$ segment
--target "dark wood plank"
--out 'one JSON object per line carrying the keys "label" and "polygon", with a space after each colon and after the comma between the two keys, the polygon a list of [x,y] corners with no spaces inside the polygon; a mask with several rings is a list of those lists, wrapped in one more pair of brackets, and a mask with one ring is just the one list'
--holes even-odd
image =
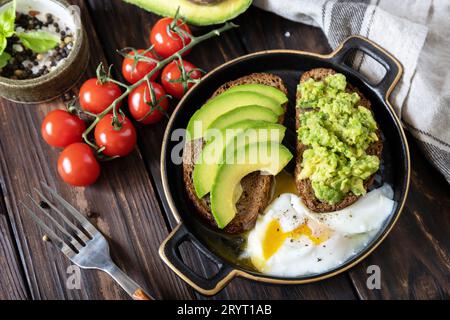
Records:
{"label": "dark wood plank", "polygon": [[291,21],[259,9],[255,7],[251,7],[247,12],[237,18],[236,22],[241,26],[237,31],[242,42],[248,52],[253,52],[272,49],[287,49],[308,51],[322,54],[329,53],[331,49],[323,32],[318,28]]}
{"label": "dark wood plank", "polygon": [[[408,134],[408,139],[410,143],[412,168],[410,192],[403,212],[396,226],[379,248],[362,263],[353,269],[350,274],[360,296],[365,299],[450,299],[450,239],[448,235],[450,228],[450,217],[447,212],[450,205],[450,187],[442,176],[431,165],[421,152],[412,136]],[[369,290],[366,285],[367,274],[366,270],[369,265],[378,265],[381,270],[381,290]]]}
{"label": "dark wood plank", "polygon": [[[122,59],[114,50],[129,46],[140,48],[145,48],[149,46],[148,36],[152,25],[159,17],[117,0],[113,1],[90,0],[89,2],[92,13],[96,18],[94,22],[109,61],[116,65],[115,72],[116,77],[120,78],[119,72]],[[356,297],[347,276],[344,275],[322,283],[305,286],[276,286],[260,285],[246,280],[236,279],[224,290],[214,298],[218,299],[251,299],[255,298],[262,299],[333,299],[337,298],[352,299]],[[251,10],[238,20],[242,30],[228,32],[217,39],[213,39],[196,47],[186,58],[204,70],[208,71],[231,59],[247,53],[239,36],[251,27],[254,20],[255,10]],[[155,188],[160,191],[161,201],[165,201],[161,186],[159,159],[163,132],[166,125],[166,121],[155,126],[139,127],[140,140],[139,145],[145,161],[150,171]],[[183,257],[188,265],[205,275],[212,274],[215,268],[191,248],[186,248]],[[310,42],[309,47],[321,51],[322,47],[316,46],[315,42]],[[169,213],[168,218],[173,228],[175,222]],[[206,29],[194,29],[194,32],[201,33]],[[127,25],[127,32],[123,31],[123,25]],[[115,24],[109,24],[105,21],[115,21]],[[271,47],[260,48],[267,49]]]}
{"label": "dark wood plank", "polygon": [[0,300],[21,300],[29,298],[29,291],[24,272],[21,263],[18,250],[17,250],[15,241],[9,221],[2,193],[0,189],[0,271]]}
{"label": "dark wood plank", "polygon": [[[39,187],[39,181],[45,181],[81,210],[90,215],[92,220],[110,241],[112,254],[118,264],[133,278],[160,298],[193,298],[192,291],[172,273],[168,272],[157,254],[159,244],[167,234],[167,226],[161,213],[158,201],[139,152],[137,151],[128,157],[102,165],[102,175],[97,184],[88,188],[73,188],[66,185],[59,179],[56,170],[58,151],[47,146],[40,138],[39,129],[43,117],[51,109],[63,107],[62,101],[58,100],[51,103],[25,106],[0,100],[0,124],[1,148],[0,152],[3,156],[1,171],[6,191],[5,198],[10,220],[16,232],[19,249],[23,252],[23,262],[31,289],[32,299],[128,299],[127,295],[105,274],[95,271],[82,271],[82,290],[67,290],[65,284],[67,278],[66,269],[70,262],[52,246],[41,241],[42,233],[38,228],[19,206],[19,200],[26,200],[26,194],[31,193],[33,187]],[[102,57],[102,49],[99,44],[87,10],[84,1],[72,1],[81,7],[85,26],[89,34],[91,49],[91,62],[87,76],[92,76],[96,66]]]}

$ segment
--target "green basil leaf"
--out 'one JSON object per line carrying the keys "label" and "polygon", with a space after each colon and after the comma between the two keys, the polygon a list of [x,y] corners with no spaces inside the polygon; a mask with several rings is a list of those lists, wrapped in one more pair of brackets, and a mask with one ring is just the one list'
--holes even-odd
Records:
{"label": "green basil leaf", "polygon": [[4,50],[5,50],[7,45],[7,41],[6,37],[1,34],[0,35],[0,55],[3,54]]}
{"label": "green basil leaf", "polygon": [[2,52],[4,53],[0,54],[0,69],[1,69],[6,66],[11,58],[11,55],[6,52]]}
{"label": "green basil leaf", "polygon": [[0,34],[1,34],[6,37],[11,37],[14,33],[14,28],[16,13],[16,0],[13,0],[13,1],[5,5],[0,11]]}
{"label": "green basil leaf", "polygon": [[33,31],[31,32],[21,33],[17,34],[17,35],[25,47],[37,53],[44,53],[56,47],[60,43],[60,38],[56,35],[48,32],[40,31]]}

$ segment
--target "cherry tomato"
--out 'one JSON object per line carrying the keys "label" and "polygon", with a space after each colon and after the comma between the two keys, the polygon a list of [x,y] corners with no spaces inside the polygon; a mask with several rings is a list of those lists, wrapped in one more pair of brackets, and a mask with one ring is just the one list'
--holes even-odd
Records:
{"label": "cherry tomato", "polygon": [[113,114],[108,114],[98,122],[94,133],[96,144],[100,147],[106,147],[103,151],[104,154],[111,157],[116,156],[122,157],[128,155],[135,147],[137,138],[136,131],[133,125],[129,119],[122,115],[118,115],[119,120],[121,123],[121,128],[115,128],[113,124]]}
{"label": "cherry tomato", "polygon": [[[79,93],[79,98],[81,106],[84,110],[96,114],[98,114],[102,112],[114,102],[122,93],[118,85],[114,83],[108,82],[101,84],[97,78],[93,78],[86,81],[82,86]],[[120,107],[120,102],[116,107]]]}
{"label": "cherry tomato", "polygon": [[62,179],[67,183],[74,186],[87,186],[93,184],[98,178],[100,174],[100,166],[96,158],[92,149],[86,143],[73,143],[64,149],[61,153],[58,160],[58,172]]}
{"label": "cherry tomato", "polygon": [[[193,64],[187,61],[183,60],[181,65],[180,60],[175,60],[166,66],[163,70],[162,74],[161,81],[167,93],[176,98],[181,99],[189,88],[190,88],[195,84],[188,80],[200,79],[202,75],[201,71],[196,68]],[[183,78],[182,71],[182,67],[186,71]],[[183,83],[183,81],[187,85],[186,89]]]}
{"label": "cherry tomato", "polygon": [[152,82],[150,83],[154,93],[153,100],[148,84],[144,83],[138,87],[129,95],[128,102],[130,112],[134,119],[144,124],[151,124],[159,122],[164,116],[164,111],[168,110],[169,105],[167,97],[165,97],[166,94],[162,86],[156,83]]}
{"label": "cherry tomato", "polygon": [[64,110],[53,110],[47,114],[42,123],[41,128],[41,133],[44,140],[50,145],[56,147],[61,147],[63,148],[73,143],[82,141],[82,135],[86,128],[85,122],[78,117]]}
{"label": "cherry tomato", "polygon": [[[150,72],[156,66],[155,62],[140,61],[136,64],[134,58],[124,58],[122,68],[122,73],[124,77],[129,83],[133,84],[140,80]],[[152,59],[157,59],[153,53],[149,51],[149,52],[145,53],[145,56]],[[159,76],[159,70],[149,79],[153,81]],[[137,50],[138,54],[142,54],[146,50]],[[128,55],[134,56],[135,52],[131,51]]]}
{"label": "cherry tomato", "polygon": [[[181,36],[172,30],[170,30],[172,22],[175,21],[171,18],[162,18],[154,25],[151,31],[150,37],[150,41],[153,46],[155,50],[161,57],[166,58],[179,51],[192,40],[186,35]],[[180,20],[177,20],[176,25],[185,32],[189,34],[192,34],[188,26]],[[187,54],[189,50],[185,52],[184,51],[183,56]]]}

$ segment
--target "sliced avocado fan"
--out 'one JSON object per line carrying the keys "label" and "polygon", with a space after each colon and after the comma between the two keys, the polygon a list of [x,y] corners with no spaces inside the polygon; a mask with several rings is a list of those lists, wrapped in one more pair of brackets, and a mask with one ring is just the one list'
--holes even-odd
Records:
{"label": "sliced avocado fan", "polygon": [[210,192],[220,165],[232,153],[246,144],[251,143],[271,141],[281,143],[284,137],[286,128],[279,124],[268,123],[264,121],[245,120],[222,131],[223,137],[216,139],[206,144],[199,156],[195,165],[192,177],[196,194],[200,199]]}
{"label": "sliced avocado fan", "polygon": [[240,180],[253,171],[263,171],[273,175],[278,174],[288,163],[293,157],[289,150],[281,144],[275,143],[260,142],[247,145],[235,150],[234,157],[236,163],[230,163],[229,159],[226,163],[220,165],[211,192],[211,210],[214,217],[219,228],[222,229],[227,226],[229,222],[233,220],[237,212],[236,205],[238,198],[236,195],[240,195],[242,191]]}
{"label": "sliced avocado fan", "polygon": [[223,23],[234,18],[246,10],[251,4],[252,0],[124,0],[124,1],[138,6],[144,9],[160,15],[173,17],[179,7],[179,15],[187,20],[186,21],[190,24],[201,26]]}
{"label": "sliced avocado fan", "polygon": [[219,117],[228,112],[237,108],[245,106],[254,105],[267,108],[269,109],[278,116],[282,115],[284,112],[284,108],[274,99],[256,92],[244,91],[239,91],[241,92],[223,93],[209,100],[199,109],[194,113],[189,122],[187,128],[187,139],[192,140],[204,137],[211,124]]}

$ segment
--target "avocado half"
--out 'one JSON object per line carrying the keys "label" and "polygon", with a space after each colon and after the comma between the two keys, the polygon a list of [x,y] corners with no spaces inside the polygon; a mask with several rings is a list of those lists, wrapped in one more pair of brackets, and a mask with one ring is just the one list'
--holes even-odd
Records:
{"label": "avocado half", "polygon": [[184,17],[189,24],[200,26],[216,24],[222,23],[234,18],[246,10],[251,4],[252,0],[124,0],[124,1],[138,6],[144,9],[160,15],[173,17],[175,14],[178,8],[180,8],[180,16]]}

